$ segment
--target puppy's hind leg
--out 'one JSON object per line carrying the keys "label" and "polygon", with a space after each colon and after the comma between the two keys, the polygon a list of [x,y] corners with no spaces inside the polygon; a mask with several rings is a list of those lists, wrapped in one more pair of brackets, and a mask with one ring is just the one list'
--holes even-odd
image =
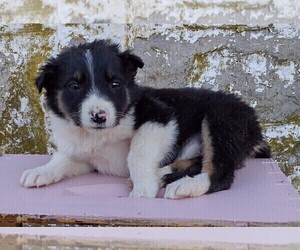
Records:
{"label": "puppy's hind leg", "polygon": [[[224,147],[224,138],[220,138],[219,136],[212,137],[211,129],[208,122],[205,118],[202,123],[201,133],[203,144],[203,157],[200,156],[190,160],[176,162],[167,167],[172,167],[171,173],[165,175],[163,179],[167,185],[165,194],[165,198],[175,199],[200,196],[207,193],[212,193],[230,188],[234,178],[234,169],[236,164],[233,160],[232,153],[228,148]],[[181,167],[176,172],[176,163]],[[219,134],[214,131],[214,135]],[[231,138],[227,138],[229,142]]]}
{"label": "puppy's hind leg", "polygon": [[203,174],[199,174],[192,177],[188,176],[186,176],[168,185],[167,184],[166,191],[164,197],[164,198],[173,199],[177,199],[191,197],[196,197],[200,196],[204,194],[209,190],[210,184],[210,179],[207,173],[201,173]]}
{"label": "puppy's hind leg", "polygon": [[208,194],[211,193],[228,189],[230,188],[233,182],[234,178],[234,172],[238,165],[242,163],[242,161],[237,159],[243,159],[243,152],[239,152],[238,148],[236,148],[237,140],[236,142],[234,136],[231,132],[231,128],[226,126],[226,122],[222,122],[222,123],[218,120],[213,120],[209,122],[207,119],[204,119],[202,125],[202,135],[204,143],[203,158],[203,172],[208,173],[210,180],[210,186],[207,192]]}
{"label": "puppy's hind leg", "polygon": [[174,162],[160,169],[161,183],[161,187],[165,187],[166,185],[178,180],[186,176],[192,177],[201,173],[202,171],[202,163],[203,157],[200,155],[191,159],[185,160],[177,160]]}
{"label": "puppy's hind leg", "polygon": [[161,169],[162,177],[161,179],[163,184],[166,185],[166,191],[164,197],[170,199],[177,199],[191,197],[197,197],[202,195],[206,193],[210,186],[210,179],[208,173],[202,173],[202,166],[203,156],[197,156],[188,160],[179,160]]}
{"label": "puppy's hind leg", "polygon": [[[214,171],[214,163],[213,165],[214,152],[213,143],[208,123],[205,118],[202,122],[201,132],[203,147],[203,156],[199,156],[194,159],[189,160],[191,165],[187,165],[183,171],[178,172],[180,177],[185,173],[193,171],[193,177],[188,175],[171,183],[167,186],[164,198],[177,199],[191,197],[197,197],[202,195],[206,193],[210,190],[211,184],[211,176]],[[166,180],[170,180],[171,174]],[[191,162],[194,161],[194,163]]]}

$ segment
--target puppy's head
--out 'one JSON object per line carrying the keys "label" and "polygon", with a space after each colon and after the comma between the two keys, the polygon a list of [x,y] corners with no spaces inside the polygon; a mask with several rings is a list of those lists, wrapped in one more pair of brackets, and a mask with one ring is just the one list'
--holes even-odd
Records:
{"label": "puppy's head", "polygon": [[118,45],[102,40],[98,40],[93,42],[69,48],[62,52],[56,57],[50,58],[41,69],[36,81],[37,87],[40,93],[44,87],[46,91],[46,105],[52,112],[58,116],[71,121],[78,126],[90,129],[102,129],[116,126],[130,104],[136,88],[134,80],[138,68],[142,68],[144,64],[142,60],[129,51],[119,52]]}

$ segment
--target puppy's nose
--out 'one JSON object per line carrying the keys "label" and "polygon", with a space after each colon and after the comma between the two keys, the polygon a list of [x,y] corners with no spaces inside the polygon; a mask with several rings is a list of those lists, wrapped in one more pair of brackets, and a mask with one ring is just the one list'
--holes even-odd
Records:
{"label": "puppy's nose", "polygon": [[99,112],[91,112],[91,120],[94,122],[98,124],[104,123],[106,120],[106,115],[105,111],[101,110],[97,111]]}

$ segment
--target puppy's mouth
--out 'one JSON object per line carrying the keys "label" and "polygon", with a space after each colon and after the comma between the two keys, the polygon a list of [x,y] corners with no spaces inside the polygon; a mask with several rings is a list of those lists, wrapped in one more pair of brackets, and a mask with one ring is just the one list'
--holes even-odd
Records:
{"label": "puppy's mouth", "polygon": [[105,124],[97,124],[93,125],[89,124],[85,124],[75,119],[74,121],[74,119],[70,119],[74,125],[80,128],[90,130],[102,130],[107,128],[108,126]]}
{"label": "puppy's mouth", "polygon": [[99,126],[93,127],[90,129],[101,130],[108,128],[104,125],[105,126]]}
{"label": "puppy's mouth", "polygon": [[119,125],[119,121],[118,120],[115,124],[111,125],[104,124],[92,126],[86,126],[82,125],[82,127],[87,129],[90,130],[98,131],[99,130],[110,129],[115,127]]}

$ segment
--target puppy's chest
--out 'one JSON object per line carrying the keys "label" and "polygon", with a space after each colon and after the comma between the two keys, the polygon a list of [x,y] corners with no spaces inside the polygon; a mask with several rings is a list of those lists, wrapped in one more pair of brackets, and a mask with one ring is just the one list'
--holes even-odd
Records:
{"label": "puppy's chest", "polygon": [[129,174],[127,164],[127,158],[130,145],[130,140],[123,140],[116,143],[99,145],[94,147],[89,150],[84,150],[80,151],[72,156],[75,157],[79,160],[86,162],[93,166],[96,170],[102,174],[108,175],[123,176],[128,176]]}
{"label": "puppy's chest", "polygon": [[128,176],[127,160],[127,156],[129,151],[130,143],[131,138],[129,138],[116,140],[116,138],[112,138],[110,139],[100,135],[87,133],[79,133],[81,132],[72,135],[65,134],[63,137],[62,133],[60,136],[56,135],[56,143],[59,151],[63,152],[68,155],[74,159],[87,163],[91,165],[97,170],[101,173],[107,175],[124,176]]}

